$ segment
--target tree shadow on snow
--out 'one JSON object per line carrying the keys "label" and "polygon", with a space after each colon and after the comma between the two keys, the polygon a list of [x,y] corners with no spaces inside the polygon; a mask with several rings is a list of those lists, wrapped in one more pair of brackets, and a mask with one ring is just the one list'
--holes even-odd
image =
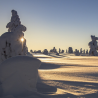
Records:
{"label": "tree shadow on snow", "polygon": [[53,69],[61,67],[63,65],[58,64],[48,63],[41,63],[40,67],[38,68],[41,69],[47,69],[45,70],[49,69]]}

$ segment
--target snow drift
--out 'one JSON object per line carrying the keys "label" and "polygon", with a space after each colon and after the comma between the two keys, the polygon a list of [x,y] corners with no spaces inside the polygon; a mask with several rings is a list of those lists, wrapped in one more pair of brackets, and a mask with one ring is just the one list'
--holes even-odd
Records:
{"label": "snow drift", "polygon": [[38,73],[38,69],[41,63],[41,61],[35,58],[27,56],[15,56],[17,57],[13,57],[6,60],[0,64],[0,83],[1,81],[0,90],[0,96],[12,95],[15,96],[29,95],[33,93],[34,92],[36,92],[36,86]]}

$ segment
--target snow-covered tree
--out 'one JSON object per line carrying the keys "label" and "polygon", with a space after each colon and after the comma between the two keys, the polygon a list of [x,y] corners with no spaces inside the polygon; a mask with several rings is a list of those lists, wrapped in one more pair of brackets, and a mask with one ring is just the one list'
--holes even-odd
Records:
{"label": "snow-covered tree", "polygon": [[12,13],[11,21],[7,24],[6,28],[8,28],[8,32],[6,32],[0,36],[0,62],[1,62],[8,58],[19,55],[26,55],[26,54],[28,50],[26,44],[26,39],[24,37],[24,33],[22,32],[26,31],[26,27],[22,25],[19,17],[17,13],[17,11],[13,10],[11,11]]}

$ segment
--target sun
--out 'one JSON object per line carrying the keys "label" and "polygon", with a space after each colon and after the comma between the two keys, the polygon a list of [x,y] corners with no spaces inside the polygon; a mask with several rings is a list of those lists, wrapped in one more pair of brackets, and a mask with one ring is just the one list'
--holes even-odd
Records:
{"label": "sun", "polygon": [[24,40],[24,38],[21,38],[22,43]]}

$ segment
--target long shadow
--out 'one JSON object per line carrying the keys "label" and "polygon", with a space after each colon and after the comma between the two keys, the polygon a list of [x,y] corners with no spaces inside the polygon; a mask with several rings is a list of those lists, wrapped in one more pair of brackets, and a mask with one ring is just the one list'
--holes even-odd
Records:
{"label": "long shadow", "polygon": [[57,90],[57,88],[52,86],[46,85],[46,84],[41,82],[40,84],[38,81],[36,87],[38,92],[45,94],[52,94],[56,92]]}
{"label": "long shadow", "polygon": [[57,90],[57,87],[46,85],[48,84],[43,83],[40,77],[38,75],[38,80],[39,80],[36,85],[37,91],[41,94],[42,94],[43,97],[39,97],[42,98],[76,98],[78,97],[74,95],[69,93],[61,94],[56,94]]}
{"label": "long shadow", "polygon": [[[45,96],[45,98],[78,98],[74,95],[69,93],[61,94],[56,94],[57,90],[57,88],[52,86],[47,85],[43,83],[37,83],[36,87],[38,92]],[[42,97],[41,96],[41,98],[42,98]]]}
{"label": "long shadow", "polygon": [[[45,98],[68,98],[66,97],[71,98],[83,98],[81,97],[86,98],[98,98],[98,93],[89,94],[78,96],[74,95],[69,93],[56,95],[55,94],[57,92],[57,88],[65,89],[59,85],[54,86],[50,86],[42,82],[37,82],[37,88],[38,92],[43,93],[41,94],[46,94],[46,95],[48,96]],[[98,89],[98,83],[94,83],[84,82],[70,81],[55,80],[50,80],[56,82],[63,84],[74,86],[79,87],[79,86],[82,87],[89,88],[90,90],[90,88],[94,89]],[[68,64],[70,65],[66,64],[64,65],[58,64],[44,63],[42,63],[39,69],[43,69],[47,70],[48,69],[52,69],[62,67],[76,66],[76,67],[80,65],[73,64],[75,65]],[[79,67],[92,67],[92,66],[88,66],[83,65],[81,66]],[[43,81],[47,81],[49,80],[45,80]],[[93,66],[93,67],[97,67],[95,66]],[[97,73],[96,75],[98,76]],[[50,94],[50,95],[48,95],[47,94]],[[55,95],[53,95],[51,95],[52,94],[53,94]],[[94,75],[95,77],[95,74]]]}
{"label": "long shadow", "polygon": [[[94,83],[84,82],[78,82],[74,81],[76,82],[72,81],[68,81],[56,80],[50,80],[52,81],[56,83],[56,82],[68,85],[78,87],[84,87],[89,89],[93,88],[91,89],[98,89],[98,83]],[[59,85],[58,84],[54,86],[50,86],[45,84],[46,83],[39,83],[41,84],[37,84],[38,93],[39,92],[45,94],[51,94],[56,93],[57,89],[57,88],[64,89],[64,86],[62,87]],[[89,94],[81,95],[74,95],[70,93],[65,92],[67,93],[66,94],[54,95],[49,95],[52,96],[48,98],[57,98],[55,97],[60,98],[68,98],[66,97],[73,98],[98,98],[98,92]],[[45,80],[43,81],[47,81],[49,80]],[[73,90],[75,90],[74,87]]]}
{"label": "long shadow", "polygon": [[59,68],[63,65],[57,64],[45,63],[41,63],[40,67],[38,68],[40,69],[44,69],[48,70],[49,69],[54,69]]}
{"label": "long shadow", "polygon": [[66,64],[61,66],[64,67],[73,67],[71,66],[76,67],[98,67],[98,66],[94,66],[82,64],[72,64],[64,63]]}
{"label": "long shadow", "polygon": [[49,55],[49,56],[57,58],[63,58],[68,56],[56,55]]}
{"label": "long shadow", "polygon": [[39,59],[40,58],[52,58],[50,57],[34,57]]}
{"label": "long shadow", "polygon": [[96,93],[95,93],[84,95],[80,96],[83,98],[98,98],[98,92]]}
{"label": "long shadow", "polygon": [[94,67],[98,68],[98,66],[92,66],[84,65],[80,64],[82,65],[76,64],[68,64],[66,63],[62,65],[63,64],[57,63],[59,64],[51,63],[44,63],[42,62],[39,68],[40,69],[45,69],[43,70],[52,69],[61,68],[59,67],[63,68],[74,67]]}
{"label": "long shadow", "polygon": [[[83,82],[71,81],[67,81],[57,80],[53,80],[51,81],[57,82],[68,85],[78,86],[91,88],[92,87],[94,89],[98,89],[98,83],[93,83],[87,82]],[[61,87],[57,86],[55,87],[59,87],[59,88]],[[46,79],[46,81],[47,81],[47,80]]]}

